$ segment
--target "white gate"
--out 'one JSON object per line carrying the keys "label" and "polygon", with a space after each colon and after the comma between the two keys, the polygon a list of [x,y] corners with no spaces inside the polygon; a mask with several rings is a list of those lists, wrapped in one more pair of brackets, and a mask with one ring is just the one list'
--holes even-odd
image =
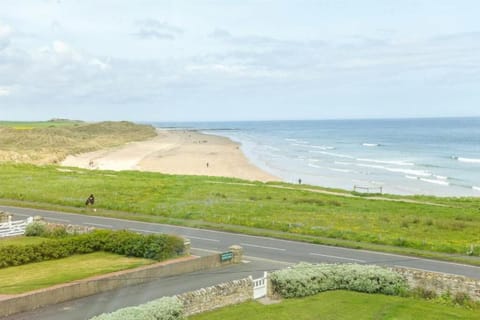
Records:
{"label": "white gate", "polygon": [[252,279],[254,288],[253,291],[253,295],[254,299],[258,299],[266,296],[267,294],[267,272],[264,272],[264,276],[261,278],[256,279]]}
{"label": "white gate", "polygon": [[0,237],[7,237],[12,236],[23,235],[25,232],[26,227],[29,223],[33,222],[33,218],[29,216],[26,220],[14,221],[9,220],[8,222],[0,224]]}

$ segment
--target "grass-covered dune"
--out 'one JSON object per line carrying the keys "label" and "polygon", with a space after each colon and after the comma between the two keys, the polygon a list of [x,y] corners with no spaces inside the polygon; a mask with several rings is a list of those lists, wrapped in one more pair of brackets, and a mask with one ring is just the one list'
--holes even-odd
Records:
{"label": "grass-covered dune", "polygon": [[426,253],[451,253],[463,256],[480,256],[480,198],[470,198],[404,197],[405,201],[396,196],[391,200],[385,196],[377,196],[375,200],[347,193],[329,194],[327,189],[278,183],[252,183],[236,179],[195,176],[182,176],[130,171],[119,172],[60,168],[56,166],[44,166],[4,164],[0,166],[0,203],[48,208],[92,214],[84,208],[85,198],[91,193],[95,193],[97,210],[94,214],[141,220],[198,226],[300,239],[316,242],[407,253],[411,250],[422,250]]}
{"label": "grass-covered dune", "polygon": [[121,145],[128,142],[143,140],[156,136],[155,129],[150,126],[136,124],[129,122],[110,122],[86,123],[78,121],[57,120],[42,122],[0,122],[0,162],[15,162],[39,164],[51,164],[60,162],[68,155],[98,150]]}

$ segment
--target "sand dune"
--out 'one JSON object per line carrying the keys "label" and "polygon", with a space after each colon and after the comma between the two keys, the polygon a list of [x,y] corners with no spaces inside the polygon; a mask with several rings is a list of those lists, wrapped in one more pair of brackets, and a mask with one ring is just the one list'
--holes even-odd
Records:
{"label": "sand dune", "polygon": [[261,170],[250,162],[241,151],[238,144],[225,137],[204,134],[195,131],[181,130],[159,130],[156,137],[149,140],[130,143],[118,148],[87,153],[67,157],[62,163],[63,166],[70,166],[91,169],[114,170],[131,170],[148,171],[175,174],[200,175],[234,177],[250,180],[267,181],[278,181],[279,179]]}

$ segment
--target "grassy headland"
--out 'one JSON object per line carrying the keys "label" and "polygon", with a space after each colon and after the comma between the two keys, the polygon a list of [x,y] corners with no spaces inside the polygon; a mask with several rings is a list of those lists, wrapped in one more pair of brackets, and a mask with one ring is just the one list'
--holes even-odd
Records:
{"label": "grassy headland", "polygon": [[121,145],[128,142],[142,140],[156,136],[155,129],[150,126],[134,124],[129,122],[112,122],[86,123],[78,121],[60,120],[52,120],[44,122],[0,122],[0,162],[15,162],[39,164],[51,164],[60,162],[68,155],[98,150]]}
{"label": "grassy headland", "polygon": [[237,179],[196,176],[167,175],[156,173],[125,171],[119,172],[60,168],[56,166],[38,166],[22,164],[2,164],[0,168],[1,181],[0,188],[0,203],[62,210],[92,214],[84,209],[85,198],[91,193],[95,193],[97,210],[95,214],[148,221],[199,226],[304,240],[316,242],[407,253],[411,250],[421,250],[424,256],[434,253],[456,254],[462,256],[480,256],[480,216],[479,212],[480,198],[451,198],[378,196],[371,198],[324,188],[276,183],[252,183]]}

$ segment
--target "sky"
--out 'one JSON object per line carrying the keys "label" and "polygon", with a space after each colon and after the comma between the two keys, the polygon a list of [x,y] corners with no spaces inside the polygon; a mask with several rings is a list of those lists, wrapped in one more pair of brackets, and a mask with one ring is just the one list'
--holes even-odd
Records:
{"label": "sky", "polygon": [[2,0],[0,12],[0,120],[44,120],[55,118],[87,120],[176,121],[207,121],[427,117],[480,116],[480,2],[476,0],[235,0],[63,0]]}

